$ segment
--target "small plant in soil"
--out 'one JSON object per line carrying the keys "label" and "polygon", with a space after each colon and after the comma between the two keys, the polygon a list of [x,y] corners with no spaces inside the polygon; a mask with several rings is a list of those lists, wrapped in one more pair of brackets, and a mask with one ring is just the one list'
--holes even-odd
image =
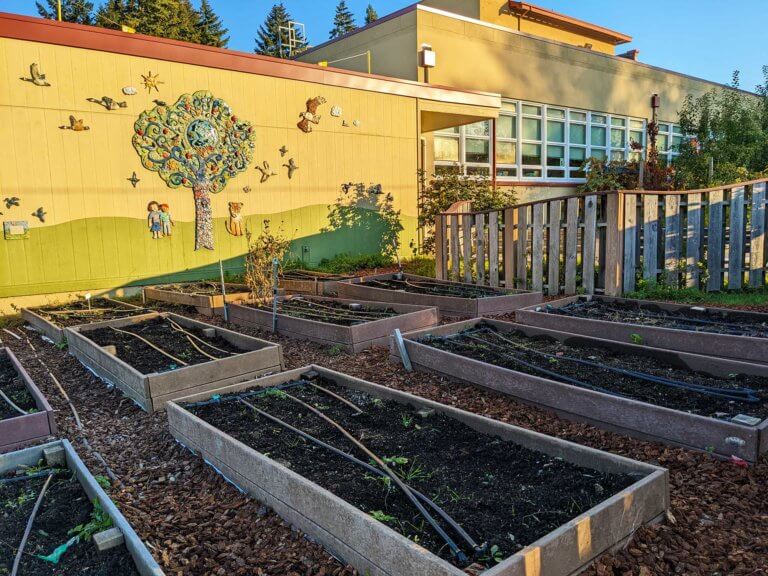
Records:
{"label": "small plant in soil", "polygon": [[122,546],[99,553],[92,541],[92,535],[112,526],[112,521],[99,505],[91,503],[74,475],[68,470],[39,466],[20,469],[0,478],[0,502],[14,502],[14,506],[4,506],[0,512],[0,574],[10,574],[19,545],[35,504],[49,477],[50,481],[43,496],[22,555],[18,574],[23,575],[56,575],[137,576],[138,572],[126,547]]}
{"label": "small plant in soil", "polygon": [[405,276],[401,278],[395,273],[390,279],[368,279],[361,283],[362,286],[427,295],[456,297],[461,298],[476,299],[500,296],[505,296],[507,292],[489,287],[445,282],[437,280],[415,279]]}
{"label": "small plant in soil", "polygon": [[107,327],[86,331],[84,335],[100,346],[114,345],[117,351],[116,356],[144,374],[161,373],[177,369],[187,365],[194,365],[230,357],[243,352],[220,336],[208,337],[198,328],[184,328],[170,318],[159,317],[119,328]]}
{"label": "small plant in soil", "polygon": [[22,378],[16,371],[13,365],[7,356],[0,354],[0,420],[3,420],[20,416],[38,411],[34,399],[25,386]]}
{"label": "small plant in soil", "polygon": [[143,308],[130,308],[121,306],[119,302],[106,298],[95,298],[90,300],[90,306],[87,300],[79,300],[65,304],[46,306],[33,309],[35,313],[57,326],[62,327],[69,327],[103,321],[129,317],[147,313],[150,310]]}
{"label": "small plant in soil", "polygon": [[159,290],[174,292],[191,295],[215,296],[222,294],[221,284],[219,282],[209,281],[202,281],[198,282],[167,284],[154,287]]}
{"label": "small plant in soil", "polygon": [[[295,297],[279,301],[277,308],[279,314],[321,322],[344,326],[356,325],[396,316],[400,313],[390,308],[382,309],[362,303],[351,305],[330,300],[317,301],[298,297]],[[272,302],[264,302],[266,303],[250,304],[248,306],[262,310],[272,312]]]}
{"label": "small plant in soil", "polygon": [[480,323],[472,328],[447,337],[426,336],[419,341],[435,348],[512,370],[612,395],[630,398],[661,406],[711,417],[727,419],[742,414],[763,418],[768,417],[768,379],[755,376],[735,375],[731,378],[720,378],[676,367],[663,361],[645,356],[618,353],[605,348],[563,344],[559,341],[548,337],[528,337],[518,331],[502,332],[490,324]]}
{"label": "small plant in soil", "polygon": [[[708,309],[698,311],[690,308],[674,311],[665,310],[655,305],[638,302],[614,302],[599,300],[584,300],[573,302],[561,307],[545,306],[542,311],[552,314],[589,319],[691,331],[729,335],[764,338],[768,338],[768,324],[738,311],[728,311],[727,315]],[[632,337],[633,343],[642,344],[642,338],[635,333]],[[640,339],[635,343],[635,335]]]}
{"label": "small plant in soil", "polygon": [[[188,410],[232,437],[280,462],[289,462],[291,470],[325,488],[427,549],[461,567],[478,561],[489,567],[635,482],[630,475],[608,474],[574,465],[501,439],[482,434],[454,419],[437,413],[430,416],[430,427],[403,426],[403,415],[416,420],[416,409],[338,385],[319,376],[311,381],[299,380],[280,386],[280,394],[258,388],[186,405]],[[407,496],[406,489],[421,494],[419,501],[431,513],[428,519]],[[373,458],[327,419],[341,426],[352,438],[360,439]],[[432,525],[433,521],[452,539],[453,549]],[[302,442],[290,442],[297,436],[296,429],[311,437]],[[320,416],[310,408],[319,404],[329,407]],[[357,406],[358,410],[326,392],[330,391]],[[433,506],[439,506],[451,521],[435,513]],[[490,473],[495,482],[483,484]],[[603,488],[599,495],[594,488],[597,482]],[[466,532],[463,536],[454,527],[458,525]],[[486,549],[477,543],[489,543]]]}

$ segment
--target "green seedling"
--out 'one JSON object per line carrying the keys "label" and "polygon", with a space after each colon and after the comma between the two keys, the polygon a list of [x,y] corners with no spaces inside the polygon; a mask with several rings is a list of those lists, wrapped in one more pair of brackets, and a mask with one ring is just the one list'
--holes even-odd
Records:
{"label": "green seedling", "polygon": [[407,428],[411,425],[413,421],[413,417],[407,414],[402,414],[401,417],[401,421],[403,426]]}
{"label": "green seedling", "polygon": [[397,471],[398,475],[407,482],[412,482],[429,479],[433,474],[433,472],[429,472],[420,465],[418,465],[414,459],[409,468],[405,471],[404,469]]}
{"label": "green seedling", "polygon": [[382,400],[378,398],[374,398],[372,401],[372,404],[377,407],[379,407],[379,408],[383,406],[383,402]]}
{"label": "green seedling", "polygon": [[277,388],[268,388],[264,393],[264,397],[272,397],[282,399],[286,398],[287,394],[283,391]]}
{"label": "green seedling", "polygon": [[99,486],[104,489],[107,489],[111,487],[111,483],[108,477],[107,477],[103,475],[96,475],[94,477]]}
{"label": "green seedling", "polygon": [[398,465],[403,466],[409,462],[408,458],[401,456],[394,456],[390,457],[383,457],[382,459],[386,464],[393,465]]}
{"label": "green seedling", "polygon": [[644,342],[642,336],[636,333],[634,333],[630,335],[630,338],[633,344],[640,345]]}
{"label": "green seedling", "polygon": [[337,356],[343,353],[344,349],[342,346],[337,344],[332,346],[328,348],[328,355],[333,356]]}
{"label": "green seedling", "polygon": [[378,521],[385,523],[391,523],[396,521],[395,517],[387,514],[380,510],[370,511],[371,516]]}
{"label": "green seedling", "polygon": [[62,342],[55,344],[55,347],[60,350],[66,350],[68,347],[68,343],[66,342]]}
{"label": "green seedling", "polygon": [[114,525],[110,516],[104,511],[99,502],[94,500],[90,518],[87,523],[78,525],[68,531],[68,536],[76,536],[82,541],[87,541],[95,534],[110,528]]}
{"label": "green seedling", "polygon": [[10,499],[5,502],[5,508],[14,509],[21,508],[25,504],[35,498],[35,492],[28,490],[22,492],[16,499]]}

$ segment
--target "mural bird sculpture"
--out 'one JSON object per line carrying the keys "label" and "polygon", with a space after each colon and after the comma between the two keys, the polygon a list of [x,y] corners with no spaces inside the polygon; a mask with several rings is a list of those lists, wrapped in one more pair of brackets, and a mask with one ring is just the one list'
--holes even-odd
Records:
{"label": "mural bird sculpture", "polygon": [[46,81],[46,75],[40,72],[37,62],[30,65],[30,78],[21,77],[20,79],[31,83],[37,86],[45,87],[49,87],[52,85]]}

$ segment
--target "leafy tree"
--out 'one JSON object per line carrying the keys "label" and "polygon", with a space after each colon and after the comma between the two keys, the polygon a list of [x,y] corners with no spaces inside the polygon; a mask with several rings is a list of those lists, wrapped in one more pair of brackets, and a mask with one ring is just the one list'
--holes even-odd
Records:
{"label": "leafy tree", "polygon": [[[87,25],[91,25],[95,22],[93,13],[94,7],[93,2],[86,0],[61,0],[62,16],[63,21]],[[41,17],[54,20],[58,19],[58,4],[57,0],[46,0],[45,5],[41,2],[36,2],[36,6],[38,13]]]}
{"label": "leafy tree", "polygon": [[224,28],[220,19],[214,11],[208,0],[202,0],[198,14],[198,20],[196,25],[197,41],[201,44],[223,48],[227,46],[229,39],[227,35],[228,29]]}
{"label": "leafy tree", "polygon": [[[287,27],[292,18],[282,2],[274,5],[257,32],[255,52],[264,55],[283,58],[289,56],[286,48],[284,47],[281,54],[281,27]],[[298,43],[303,43],[304,39],[299,30],[296,31]],[[283,29],[282,33],[283,39],[283,43],[285,43],[285,32]]]}
{"label": "leafy tree", "polygon": [[355,23],[353,14],[346,5],[346,0],[340,0],[339,4],[337,5],[334,20],[334,26],[330,32],[330,39],[333,39],[342,36],[348,32],[353,30],[357,27]]}
{"label": "leafy tree", "polygon": [[202,248],[214,249],[213,218],[210,195],[223,191],[229,179],[246,170],[252,158],[254,149],[254,134],[251,124],[238,120],[225,102],[206,91],[199,91],[192,94],[183,94],[173,106],[160,105],[141,114],[134,125],[133,145],[140,157],[145,168],[157,172],[170,188],[186,187],[192,189],[195,201],[196,219],[195,250]]}
{"label": "leafy tree", "polygon": [[377,13],[372,4],[368,4],[365,15],[365,24],[368,25],[379,19],[379,17]]}

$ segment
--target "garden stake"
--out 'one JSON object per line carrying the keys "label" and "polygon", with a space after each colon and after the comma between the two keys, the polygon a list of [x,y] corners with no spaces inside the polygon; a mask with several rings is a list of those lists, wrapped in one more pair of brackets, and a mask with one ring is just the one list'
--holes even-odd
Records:
{"label": "garden stake", "polygon": [[32,528],[34,520],[41,505],[44,496],[53,477],[54,473],[52,471],[49,475],[40,492],[27,523],[26,527],[15,557],[11,573],[11,576],[17,576],[19,567],[25,546]]}
{"label": "garden stake", "polygon": [[223,309],[224,321],[228,323],[228,311],[226,299],[226,287],[225,283],[224,278],[223,264],[221,259],[219,259],[219,263],[221,286],[222,293]]}
{"label": "garden stake", "polygon": [[399,328],[395,328],[394,333],[394,339],[399,351],[402,362],[404,367],[408,372],[412,372],[413,370],[412,364],[407,351],[402,334]]}
{"label": "garden stake", "polygon": [[466,563],[468,560],[466,556],[458,547],[452,539],[442,528],[422,505],[409,488],[387,465],[384,461],[371,451],[342,426],[316,408],[285,392],[284,393],[286,397],[296,403],[304,407],[334,427],[338,430],[369,457],[373,459],[376,463],[395,483],[411,501],[418,510],[446,543],[457,560],[462,563]]}
{"label": "garden stake", "polygon": [[[310,441],[352,462],[381,477],[385,478],[389,476],[383,471],[305,432],[258,408],[249,402],[239,397],[239,401],[260,415],[274,423],[285,428]],[[477,544],[461,526],[437,504],[422,493],[409,486],[409,488],[417,498],[428,505],[450,525],[468,544],[477,553],[485,553],[486,545],[481,546]]]}
{"label": "garden stake", "polygon": [[272,331],[276,333],[278,300],[279,280],[278,276],[279,268],[279,262],[277,258],[274,258],[272,262],[273,266],[272,275],[273,279],[272,302],[272,310],[273,314],[272,323]]}

